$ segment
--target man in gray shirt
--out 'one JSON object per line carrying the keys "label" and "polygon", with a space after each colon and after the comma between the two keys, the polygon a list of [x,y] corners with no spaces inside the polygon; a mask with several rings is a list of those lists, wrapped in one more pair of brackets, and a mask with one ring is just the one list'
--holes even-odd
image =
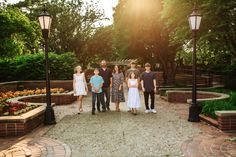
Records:
{"label": "man in gray shirt", "polygon": [[129,77],[130,77],[130,73],[133,72],[134,72],[138,79],[140,78],[140,72],[136,67],[136,63],[135,62],[131,62],[130,64],[131,68],[127,70],[125,75],[126,79],[126,83]]}

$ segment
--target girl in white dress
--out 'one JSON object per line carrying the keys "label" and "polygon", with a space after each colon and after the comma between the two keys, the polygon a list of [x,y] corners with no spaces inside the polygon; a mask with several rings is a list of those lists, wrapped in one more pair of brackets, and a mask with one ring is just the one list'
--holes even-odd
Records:
{"label": "girl in white dress", "polygon": [[130,78],[128,80],[128,89],[129,87],[128,95],[128,99],[127,104],[128,108],[131,108],[131,112],[135,115],[137,114],[137,107],[138,109],[141,105],[140,101],[140,97],[138,89],[138,84],[139,86],[138,80],[134,72],[131,72],[130,74]]}
{"label": "girl in white dress", "polygon": [[79,104],[79,110],[78,114],[80,114],[80,112],[83,112],[82,104],[83,96],[87,95],[88,89],[85,77],[85,75],[86,74],[82,73],[82,69],[81,66],[76,66],[78,67],[75,67],[74,71],[75,73],[73,75],[73,86],[74,96],[77,96],[78,106]]}

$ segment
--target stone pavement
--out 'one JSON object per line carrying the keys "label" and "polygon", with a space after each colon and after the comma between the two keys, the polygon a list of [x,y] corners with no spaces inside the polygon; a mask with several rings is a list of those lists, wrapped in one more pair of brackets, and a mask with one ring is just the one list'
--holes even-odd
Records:
{"label": "stone pavement", "polygon": [[[140,109],[138,115],[134,116],[127,112],[125,104],[121,105],[122,112],[119,113],[112,111],[104,113],[99,113],[94,116],[90,114],[91,106],[91,96],[84,98],[84,108],[85,112],[78,116],[76,103],[65,106],[55,106],[55,111],[58,122],[55,126],[42,126],[38,128],[31,133],[23,137],[15,138],[0,138],[0,157],[3,156],[53,156],[57,157],[64,156],[73,156],[75,157],[84,156],[169,156],[210,157],[218,157],[225,156],[230,157],[236,156],[236,143],[234,139],[236,134],[226,134],[215,128],[210,126],[203,122],[199,123],[191,123],[186,120],[188,115],[188,104],[171,104],[159,98],[157,100],[157,114],[144,114],[144,108]],[[114,110],[114,105],[111,104],[112,110]]]}

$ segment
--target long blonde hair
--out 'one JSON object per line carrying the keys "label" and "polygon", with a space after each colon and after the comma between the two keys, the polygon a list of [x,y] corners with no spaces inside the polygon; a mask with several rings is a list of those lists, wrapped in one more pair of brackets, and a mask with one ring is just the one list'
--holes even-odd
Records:
{"label": "long blonde hair", "polygon": [[80,69],[82,74],[82,67],[80,66],[76,66],[74,69],[74,73],[77,73],[77,69]]}

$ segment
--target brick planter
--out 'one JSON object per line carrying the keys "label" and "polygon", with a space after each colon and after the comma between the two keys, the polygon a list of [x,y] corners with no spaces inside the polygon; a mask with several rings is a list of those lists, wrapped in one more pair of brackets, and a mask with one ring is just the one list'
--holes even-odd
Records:
{"label": "brick planter", "polygon": [[19,136],[24,135],[40,125],[41,124],[43,123],[44,119],[45,106],[41,106],[39,107],[34,109],[30,111],[19,116],[1,116],[0,119],[0,137],[15,136]]}
{"label": "brick planter", "polygon": [[[72,93],[63,93],[61,94],[52,94],[51,97],[51,101],[56,105],[64,105],[74,103],[72,102],[76,101],[76,97],[72,95],[74,94]],[[17,98],[19,99],[14,99],[21,102],[29,102],[33,104],[36,103],[46,103],[46,95],[44,94],[42,95],[34,95],[22,97]]]}
{"label": "brick planter", "polygon": [[218,117],[218,121],[219,127],[220,130],[230,132],[236,132],[236,110],[232,110],[234,111],[217,111],[215,112]]}
{"label": "brick planter", "polygon": [[[192,91],[184,91],[170,90],[172,91],[167,91],[167,100],[168,102],[183,103],[191,103],[192,93]],[[197,100],[198,102],[202,101],[219,100],[225,99],[229,98],[229,95],[220,93],[212,92],[208,92],[198,91],[197,94]]]}

